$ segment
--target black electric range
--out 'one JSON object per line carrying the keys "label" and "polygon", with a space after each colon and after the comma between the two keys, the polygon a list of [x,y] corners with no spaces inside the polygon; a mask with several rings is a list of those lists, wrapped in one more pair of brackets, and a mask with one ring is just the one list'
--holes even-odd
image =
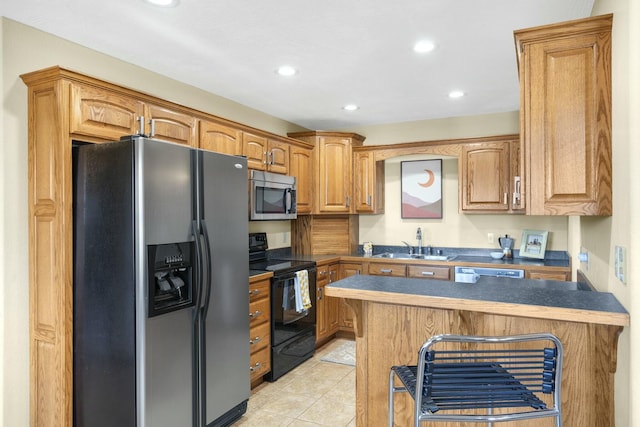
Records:
{"label": "black electric range", "polygon": [[[271,371],[263,377],[268,381],[274,381],[313,356],[315,351],[316,323],[316,265],[314,261],[290,259],[270,258],[267,254],[268,245],[266,233],[250,233],[249,238],[249,249],[250,271],[273,272],[270,288],[271,352]],[[296,292],[300,292],[300,287],[298,275],[303,270],[307,270],[308,276],[308,291],[312,306],[305,308],[301,308],[296,305]]]}

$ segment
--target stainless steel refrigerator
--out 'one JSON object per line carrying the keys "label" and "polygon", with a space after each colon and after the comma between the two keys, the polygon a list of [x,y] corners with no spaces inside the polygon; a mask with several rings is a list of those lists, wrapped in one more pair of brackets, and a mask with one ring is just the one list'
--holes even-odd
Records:
{"label": "stainless steel refrigerator", "polygon": [[107,144],[75,144],[74,149],[74,343],[74,423],[75,427],[126,426],[147,427],[226,426],[245,413],[250,391],[249,366],[248,266],[248,181],[246,159],[193,149],[175,144],[135,136]]}

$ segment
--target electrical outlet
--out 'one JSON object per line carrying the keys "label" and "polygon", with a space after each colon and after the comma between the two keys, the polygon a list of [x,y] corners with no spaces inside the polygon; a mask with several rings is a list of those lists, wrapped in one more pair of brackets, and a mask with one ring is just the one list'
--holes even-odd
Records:
{"label": "electrical outlet", "polygon": [[622,283],[626,284],[627,262],[626,248],[621,246],[615,246],[614,254],[615,262],[614,269],[615,267],[615,275]]}
{"label": "electrical outlet", "polygon": [[578,257],[580,262],[585,265],[581,265],[581,268],[585,270],[585,271],[589,271],[589,255],[587,250],[583,247],[581,247],[580,250]]}
{"label": "electrical outlet", "polygon": [[494,233],[488,233],[487,238],[489,244],[494,244]]}

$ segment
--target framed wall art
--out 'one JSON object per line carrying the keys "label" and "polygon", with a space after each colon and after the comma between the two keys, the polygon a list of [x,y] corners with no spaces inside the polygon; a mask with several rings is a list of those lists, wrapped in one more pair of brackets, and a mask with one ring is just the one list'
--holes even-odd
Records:
{"label": "framed wall art", "polygon": [[548,231],[536,230],[523,230],[520,251],[519,253],[521,257],[544,259],[548,236]]}
{"label": "framed wall art", "polygon": [[442,191],[442,159],[435,159],[431,160],[407,161],[401,161],[401,218],[414,218],[433,219],[442,218],[443,214]]}

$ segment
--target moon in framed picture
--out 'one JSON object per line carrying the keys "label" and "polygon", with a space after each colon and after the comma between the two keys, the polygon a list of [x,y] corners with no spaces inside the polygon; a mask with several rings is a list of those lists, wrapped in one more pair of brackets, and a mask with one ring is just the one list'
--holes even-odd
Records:
{"label": "moon in framed picture", "polygon": [[417,183],[422,187],[427,188],[431,186],[435,181],[435,176],[434,172],[428,169],[425,169],[426,174],[427,172],[428,177],[427,181],[423,183]]}

